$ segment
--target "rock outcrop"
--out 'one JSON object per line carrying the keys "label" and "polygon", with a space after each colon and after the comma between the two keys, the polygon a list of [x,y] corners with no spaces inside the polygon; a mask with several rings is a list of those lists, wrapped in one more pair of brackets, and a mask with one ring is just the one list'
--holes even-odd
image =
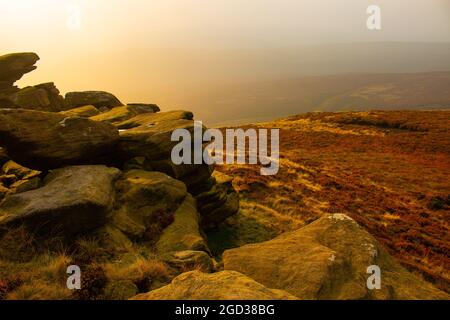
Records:
{"label": "rock outcrop", "polygon": [[[162,225],[165,227],[172,223],[174,213],[183,202],[187,195],[186,186],[181,182],[159,172],[150,172],[142,170],[130,170],[122,175],[116,184],[118,195],[116,203],[116,208],[112,221],[115,226],[125,234],[131,238],[137,240],[145,237],[152,238],[161,230],[153,229]],[[157,221],[157,226],[151,226]]]}
{"label": "rock outcrop", "polygon": [[214,263],[210,256],[204,251],[199,251],[188,250],[184,251],[179,251],[171,252],[161,255],[161,260],[168,265],[173,268],[179,270],[191,270],[189,269],[201,270],[202,272],[209,273],[214,270]]}
{"label": "rock outcrop", "polygon": [[9,156],[18,163],[26,167],[39,170],[45,170],[57,168],[68,165],[85,164],[100,164],[106,162],[119,141],[119,133],[115,127],[107,123],[93,121],[85,118],[75,117],[66,117],[62,114],[21,109],[0,109],[0,145],[6,148]]}
{"label": "rock outcrop", "polygon": [[231,271],[224,271],[212,274],[208,274],[197,271],[193,271],[182,274],[173,280],[171,284],[148,293],[139,295],[131,299],[134,300],[296,300],[294,296],[284,291],[269,289],[240,273]]}
{"label": "rock outcrop", "polygon": [[[270,241],[258,244],[247,245],[240,248],[224,251],[223,260],[225,269],[238,271],[252,278],[266,286],[284,290],[301,299],[449,299],[448,295],[408,272],[390,257],[374,238],[359,226],[355,221],[343,214],[334,214],[320,219],[296,231],[284,234]],[[367,289],[368,267],[373,265],[379,266],[381,270],[381,290],[371,290]]]}
{"label": "rock outcrop", "polygon": [[82,92],[70,92],[66,93],[65,98],[65,108],[68,109],[74,108],[87,105],[92,105],[98,108],[111,108],[123,105],[117,97],[110,93],[103,91],[84,91]]}
{"label": "rock outcrop", "polygon": [[87,117],[87,118],[95,116],[101,113],[100,112],[96,107],[95,107],[91,105],[86,105],[88,106],[84,106],[66,110],[61,112],[60,113],[67,117],[67,116],[72,117]]}
{"label": "rock outcrop", "polygon": [[8,106],[11,107],[15,105],[12,103],[13,95],[20,90],[14,86],[15,82],[22,78],[23,75],[36,69],[35,63],[40,59],[35,53],[14,53],[0,56],[0,107],[4,107]]}
{"label": "rock outcrop", "polygon": [[103,166],[76,166],[53,170],[45,179],[43,187],[35,190],[9,196],[0,204],[0,229],[6,230],[23,225],[34,232],[48,235],[58,231],[67,237],[92,230],[103,225],[107,219],[108,214],[112,208],[114,197],[114,182],[120,173],[118,169],[110,168]]}

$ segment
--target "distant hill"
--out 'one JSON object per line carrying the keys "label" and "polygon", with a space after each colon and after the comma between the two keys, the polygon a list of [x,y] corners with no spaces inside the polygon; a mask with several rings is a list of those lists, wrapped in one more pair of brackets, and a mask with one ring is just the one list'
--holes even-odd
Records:
{"label": "distant hill", "polygon": [[230,86],[218,92],[213,91],[205,94],[197,104],[201,105],[213,102],[215,97],[222,97],[215,101],[215,106],[226,120],[231,119],[242,119],[253,120],[276,118],[295,113],[313,111],[364,111],[374,109],[392,110],[397,109],[442,109],[450,107],[450,72],[429,72],[427,73],[399,74],[352,74],[306,77],[295,79],[262,82],[236,86]]}

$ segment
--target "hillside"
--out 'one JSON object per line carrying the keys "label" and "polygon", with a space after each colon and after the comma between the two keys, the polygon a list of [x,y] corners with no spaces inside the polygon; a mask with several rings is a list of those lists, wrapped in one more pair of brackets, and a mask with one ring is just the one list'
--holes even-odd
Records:
{"label": "hillside", "polygon": [[234,120],[245,119],[247,123],[267,120],[287,116],[301,112],[320,111],[364,111],[376,109],[384,110],[450,108],[450,72],[429,72],[427,73],[383,74],[370,73],[344,74],[321,76],[315,76],[239,84],[222,87],[216,91],[205,92],[194,105],[206,106],[208,99],[210,105],[214,102],[213,106],[219,110],[224,119]]}
{"label": "hillside", "polygon": [[280,128],[280,172],[275,176],[260,177],[258,167],[243,165],[224,166],[218,169],[235,177],[234,184],[240,195],[242,209],[239,216],[230,218],[220,231],[209,234],[221,244],[214,248],[218,256],[225,248],[266,240],[279,234],[307,224],[324,215],[331,213],[344,213],[353,218],[380,241],[387,250],[408,269],[422,276],[448,292],[450,288],[449,231],[450,191],[450,141],[448,136],[450,128],[450,111],[369,111],[371,112],[309,113],[271,122],[252,124],[251,127]]}

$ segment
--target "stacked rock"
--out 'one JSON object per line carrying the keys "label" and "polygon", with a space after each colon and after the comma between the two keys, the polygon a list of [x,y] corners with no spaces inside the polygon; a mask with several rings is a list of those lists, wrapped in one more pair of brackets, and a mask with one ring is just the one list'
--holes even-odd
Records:
{"label": "stacked rock", "polygon": [[25,73],[35,69],[34,63],[39,59],[36,54],[14,54],[0,57],[1,88],[13,92],[4,98],[0,114],[0,233],[15,227],[24,226],[40,237],[56,233],[71,239],[79,235],[92,234],[101,238],[106,246],[126,246],[134,242],[148,242],[161,255],[183,264],[183,260],[201,259],[210,254],[203,231],[213,227],[239,210],[239,202],[229,177],[214,172],[214,166],[189,164],[175,165],[171,159],[171,150],[178,143],[171,140],[172,131],[181,128],[194,132],[193,114],[188,111],[159,112],[159,108],[156,104],[136,103],[124,104],[112,94],[103,91],[69,92],[63,99],[52,82],[20,89],[13,87],[14,82]]}

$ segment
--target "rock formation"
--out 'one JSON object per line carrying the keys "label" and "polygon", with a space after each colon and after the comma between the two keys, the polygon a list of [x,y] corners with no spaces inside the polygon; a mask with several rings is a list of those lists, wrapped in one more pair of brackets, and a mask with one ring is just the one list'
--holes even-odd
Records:
{"label": "rock formation", "polygon": [[[258,244],[249,245],[226,251],[223,256],[224,268],[240,272],[268,287],[284,290],[301,299],[449,299],[448,295],[410,273],[404,269],[390,257],[374,238],[359,226],[355,221],[343,214],[334,214],[320,219],[296,231],[284,234],[270,241]],[[367,268],[375,264],[382,269],[382,286],[380,290],[369,290],[366,285],[367,273]]]}
{"label": "rock formation", "polygon": [[14,106],[12,100],[13,95],[20,90],[14,86],[15,82],[21,79],[23,75],[36,69],[35,63],[40,59],[35,53],[14,53],[0,56],[0,107],[6,106],[10,107]]}
{"label": "rock formation", "polygon": [[46,176],[43,187],[30,191],[6,197],[0,205],[0,229],[9,229],[23,225],[35,232],[43,234],[62,232],[64,236],[70,236],[89,231],[101,226],[105,223],[108,214],[112,207],[114,199],[114,181],[118,178],[120,170],[103,166],[74,166],[55,170]]}
{"label": "rock formation", "polygon": [[170,285],[148,293],[136,296],[133,300],[295,300],[296,298],[285,291],[269,289],[249,278],[237,272],[229,271],[224,271],[213,274],[207,274],[197,271],[193,271],[181,275],[174,279]]}
{"label": "rock formation", "polygon": [[54,169],[65,165],[88,164],[101,164],[105,156],[111,156],[112,152],[119,141],[119,133],[115,127],[107,123],[93,121],[85,118],[75,117],[67,117],[58,113],[46,112],[21,109],[0,109],[0,144],[5,147],[10,157],[18,163],[30,168],[40,170]]}
{"label": "rock formation", "polygon": [[[84,287],[75,297],[85,299],[126,299],[140,293],[135,299],[141,300],[168,299],[398,299],[424,298],[449,299],[447,295],[409,273],[397,264],[372,237],[344,214],[324,217],[300,229],[264,243],[250,245],[226,251],[221,265],[212,257],[205,232],[220,227],[222,222],[239,212],[239,196],[233,187],[233,178],[216,171],[214,167],[206,164],[189,164],[175,165],[171,160],[171,150],[178,143],[171,141],[172,131],[181,128],[194,131],[194,115],[188,111],[160,112],[158,105],[141,103],[124,104],[112,94],[100,91],[70,92],[63,99],[52,82],[19,89],[13,83],[34,69],[38,56],[32,53],[19,53],[0,57],[0,260],[29,262],[43,250],[48,260],[50,247],[41,247],[56,237],[61,240],[74,263],[83,266]],[[383,289],[375,292],[366,288],[366,268],[371,265],[379,265],[383,271]],[[0,272],[0,300],[14,291]],[[10,246],[10,242],[20,242],[29,232],[35,240]],[[16,257],[26,251],[29,245],[34,250],[31,255]],[[64,256],[53,264],[63,266],[68,258]],[[97,258],[104,264],[102,269],[98,264]]]}
{"label": "rock formation", "polygon": [[98,108],[111,108],[124,105],[112,94],[107,92],[101,91],[86,91],[82,92],[70,92],[66,93],[65,98],[65,109],[70,109],[87,105],[92,105]]}

